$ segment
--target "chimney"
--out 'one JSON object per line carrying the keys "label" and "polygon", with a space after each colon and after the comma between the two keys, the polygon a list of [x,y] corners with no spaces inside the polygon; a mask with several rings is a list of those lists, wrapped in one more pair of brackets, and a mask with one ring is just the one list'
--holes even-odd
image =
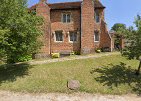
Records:
{"label": "chimney", "polygon": [[82,6],[81,10],[82,10],[81,27],[81,52],[82,54],[86,54],[89,53],[94,52],[94,4],[93,0],[83,0]]}
{"label": "chimney", "polygon": [[47,0],[41,0],[38,2],[47,2]]}
{"label": "chimney", "polygon": [[50,35],[51,37],[50,28],[51,24],[50,23],[50,8],[47,3],[47,0],[40,0],[36,8],[36,11],[37,15],[42,17],[44,22],[43,26],[42,27],[43,34],[42,39],[43,43],[43,47],[42,47],[40,52],[44,54],[48,54],[49,56],[50,52]]}

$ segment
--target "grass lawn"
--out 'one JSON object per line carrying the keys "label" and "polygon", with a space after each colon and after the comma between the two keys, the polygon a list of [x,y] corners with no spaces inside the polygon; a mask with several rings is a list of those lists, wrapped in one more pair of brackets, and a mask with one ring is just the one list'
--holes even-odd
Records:
{"label": "grass lawn", "polygon": [[0,66],[0,90],[6,90],[22,92],[41,93],[55,92],[68,93],[74,92],[76,91],[72,91],[67,88],[67,81],[71,79],[75,79],[80,81],[81,85],[80,89],[77,91],[82,92],[94,93],[111,94],[119,94],[136,93],[140,93],[141,91],[140,86],[141,88],[141,76],[138,76],[138,77],[134,75],[135,70],[138,66],[138,61],[134,60],[128,60],[125,58],[119,55],[114,55],[110,56],[107,56],[95,59],[74,60],[47,64],[30,66],[29,64],[13,65],[14,66],[8,65],[4,66],[4,65]]}

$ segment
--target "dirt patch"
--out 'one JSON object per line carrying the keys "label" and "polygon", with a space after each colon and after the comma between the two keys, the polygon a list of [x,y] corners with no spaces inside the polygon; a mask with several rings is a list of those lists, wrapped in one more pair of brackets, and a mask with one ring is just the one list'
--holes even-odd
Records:
{"label": "dirt patch", "polygon": [[54,93],[44,94],[31,94],[25,93],[27,94],[23,93],[17,93],[4,91],[0,91],[0,101],[141,101],[141,97],[134,95],[125,95],[121,96],[115,95],[107,95],[93,94],[83,93],[67,94]]}

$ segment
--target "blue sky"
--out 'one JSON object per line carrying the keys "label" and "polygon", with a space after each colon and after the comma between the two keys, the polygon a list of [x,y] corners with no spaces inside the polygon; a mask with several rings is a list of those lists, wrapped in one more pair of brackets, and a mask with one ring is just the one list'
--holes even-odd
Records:
{"label": "blue sky", "polygon": [[[133,24],[134,19],[137,14],[141,14],[141,0],[100,0],[103,4],[105,7],[106,5],[105,14],[106,21],[108,25],[109,30],[113,25],[113,24],[118,23],[123,23],[127,25],[128,26],[134,25]],[[48,0],[49,3],[60,2],[65,2],[76,1],[80,1],[78,0]],[[28,1],[29,6],[31,6],[37,3],[38,3],[39,0],[29,0],[29,3]]]}

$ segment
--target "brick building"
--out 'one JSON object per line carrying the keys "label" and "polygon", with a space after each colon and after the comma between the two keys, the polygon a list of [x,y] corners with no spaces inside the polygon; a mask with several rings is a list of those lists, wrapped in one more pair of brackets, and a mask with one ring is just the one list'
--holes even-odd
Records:
{"label": "brick building", "polygon": [[31,11],[36,11],[37,16],[43,16],[44,20],[43,31],[44,32],[43,39],[44,46],[42,48],[40,52],[40,55],[45,56],[55,52],[63,53],[75,51],[81,52],[83,54],[93,53],[98,48],[108,47],[108,48],[112,49],[112,41],[110,36],[108,32],[106,24],[104,20],[104,11],[105,7],[103,6],[99,0],[85,0],[76,2],[72,2],[56,3],[50,4],[45,0],[40,0],[39,3],[31,7],[30,8]]}

